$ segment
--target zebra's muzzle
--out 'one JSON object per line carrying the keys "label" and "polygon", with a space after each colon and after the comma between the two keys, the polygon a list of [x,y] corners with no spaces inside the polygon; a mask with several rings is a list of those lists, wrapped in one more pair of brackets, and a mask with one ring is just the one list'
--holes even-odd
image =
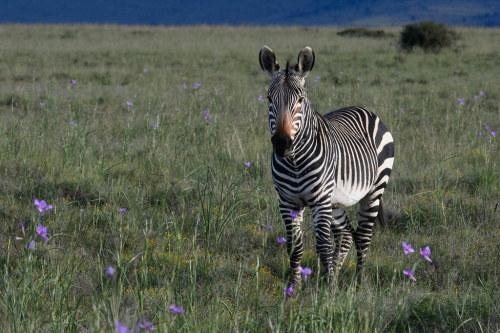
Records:
{"label": "zebra's muzzle", "polygon": [[285,158],[291,154],[293,145],[291,144],[293,143],[292,138],[288,135],[278,135],[276,134],[272,136],[271,141],[273,145],[273,149],[277,156],[281,158]]}

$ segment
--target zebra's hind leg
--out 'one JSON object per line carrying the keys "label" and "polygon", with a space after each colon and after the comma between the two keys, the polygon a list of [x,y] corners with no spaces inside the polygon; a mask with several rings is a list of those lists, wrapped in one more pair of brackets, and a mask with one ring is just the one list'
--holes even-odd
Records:
{"label": "zebra's hind leg", "polygon": [[345,209],[341,208],[333,209],[333,217],[331,226],[331,230],[333,234],[336,245],[333,258],[333,264],[335,272],[334,278],[337,278],[341,268],[350,249],[352,245],[354,232],[349,222]]}
{"label": "zebra's hind leg", "polygon": [[354,235],[354,241],[356,246],[357,256],[357,264],[356,268],[357,282],[357,289],[361,285],[362,275],[366,254],[371,242],[373,226],[378,214],[381,194],[374,198],[369,195],[360,201],[360,205],[358,217],[358,225]]}

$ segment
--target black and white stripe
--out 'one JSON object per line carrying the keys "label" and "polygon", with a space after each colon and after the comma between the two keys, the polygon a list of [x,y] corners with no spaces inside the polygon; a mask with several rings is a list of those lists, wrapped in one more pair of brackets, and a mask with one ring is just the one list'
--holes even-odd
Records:
{"label": "black and white stripe", "polygon": [[[273,142],[272,173],[275,187],[278,193],[280,210],[287,230],[287,248],[290,255],[291,283],[300,282],[299,266],[303,253],[301,225],[303,210],[293,219],[291,214],[306,206],[311,208],[316,234],[316,249],[327,276],[336,277],[353,242],[357,251],[357,272],[359,284],[367,250],[371,241],[373,225],[381,209],[381,198],[389,178],[394,158],[394,144],[390,132],[375,114],[361,107],[346,107],[321,116],[311,108],[304,81],[314,65],[315,56],[311,48],[306,47],[299,54],[297,65],[291,67],[288,61],[285,69],[280,70],[273,51],[264,45],[259,56],[261,67],[270,76],[269,101],[269,124]],[[351,226],[344,208],[360,202],[357,230]],[[334,250],[331,238],[332,232],[336,245]]]}

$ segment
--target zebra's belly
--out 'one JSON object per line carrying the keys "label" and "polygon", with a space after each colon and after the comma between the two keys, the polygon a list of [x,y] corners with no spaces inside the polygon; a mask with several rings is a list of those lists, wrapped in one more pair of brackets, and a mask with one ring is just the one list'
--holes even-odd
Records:
{"label": "zebra's belly", "polygon": [[365,189],[353,188],[345,186],[341,183],[337,183],[334,187],[331,193],[331,202],[334,207],[348,207],[354,205],[367,195],[370,189]]}

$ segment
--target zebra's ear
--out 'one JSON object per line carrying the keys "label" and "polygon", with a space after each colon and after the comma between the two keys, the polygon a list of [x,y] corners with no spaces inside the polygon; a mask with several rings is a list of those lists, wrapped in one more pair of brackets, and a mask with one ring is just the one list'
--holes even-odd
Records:
{"label": "zebra's ear", "polygon": [[295,69],[297,73],[298,73],[304,78],[309,74],[312,69],[314,65],[315,59],[315,55],[313,50],[309,47],[304,47],[300,52],[298,56],[298,61]]}
{"label": "zebra's ear", "polygon": [[264,45],[260,51],[259,55],[259,59],[261,67],[267,75],[271,77],[275,72],[279,70],[280,67],[276,61],[276,57],[273,51],[268,47]]}

